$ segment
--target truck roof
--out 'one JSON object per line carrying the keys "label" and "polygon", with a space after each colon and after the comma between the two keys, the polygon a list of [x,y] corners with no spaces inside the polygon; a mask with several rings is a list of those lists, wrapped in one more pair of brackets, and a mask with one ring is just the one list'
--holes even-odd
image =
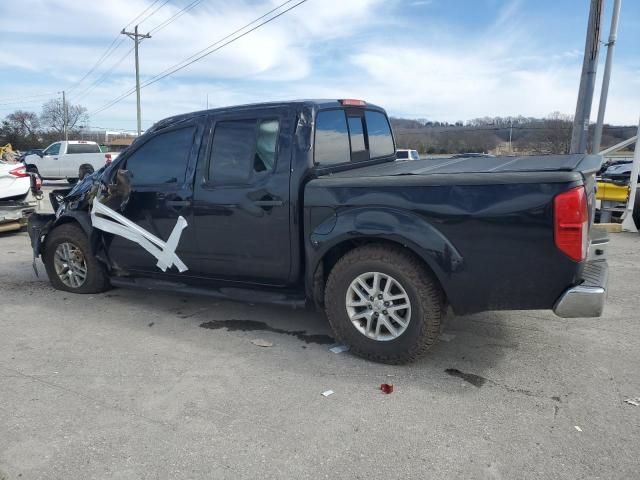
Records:
{"label": "truck roof", "polygon": [[[306,106],[314,108],[318,110],[347,107],[353,107],[353,105],[343,105],[341,102],[346,100],[338,99],[301,99],[297,100],[280,101],[256,103],[222,107],[206,110],[197,111],[178,115],[161,120],[155,124],[147,131],[152,131],[180,121],[206,114],[231,112],[249,110],[260,108],[271,108],[297,106]],[[384,111],[382,107],[366,102],[362,105],[355,105],[356,108],[358,107],[377,110]]]}

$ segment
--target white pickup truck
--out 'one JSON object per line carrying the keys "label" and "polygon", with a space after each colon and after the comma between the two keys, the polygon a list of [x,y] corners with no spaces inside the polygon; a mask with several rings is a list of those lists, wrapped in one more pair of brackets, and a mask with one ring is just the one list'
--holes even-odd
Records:
{"label": "white pickup truck", "polygon": [[96,142],[86,141],[60,141],[50,145],[40,154],[29,155],[24,159],[28,172],[39,173],[43,179],[66,179],[70,183],[74,183],[79,179],[101,168],[116,158],[119,153],[103,153]]}

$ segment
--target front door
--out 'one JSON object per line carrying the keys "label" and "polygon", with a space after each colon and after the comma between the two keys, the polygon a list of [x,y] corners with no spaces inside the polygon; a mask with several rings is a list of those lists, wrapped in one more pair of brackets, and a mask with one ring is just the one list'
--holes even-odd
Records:
{"label": "front door", "polygon": [[38,163],[38,168],[40,175],[44,178],[59,178],[60,176],[59,160],[60,156],[61,143],[58,142],[51,145],[46,149],[44,150],[42,158]]}
{"label": "front door", "polygon": [[150,137],[129,154],[119,168],[129,171],[131,187],[127,202],[120,213],[129,220],[166,243],[177,225],[180,216],[186,220],[187,226],[180,232],[179,239],[175,252],[180,260],[187,268],[182,274],[175,265],[164,270],[149,248],[121,235],[112,235],[108,249],[110,259],[119,269],[163,275],[190,275],[195,264],[197,246],[195,240],[196,233],[192,214],[193,188],[192,190],[193,172],[205,123],[199,124],[196,120],[161,130]]}
{"label": "front door", "polygon": [[196,267],[200,275],[215,279],[231,280],[246,283],[284,285],[289,279],[291,263],[290,226],[291,221],[289,185],[294,117],[287,109],[264,109],[261,113],[218,115],[210,120],[209,129],[210,133],[207,149],[199,159],[194,190],[194,219],[197,233],[200,258]]}

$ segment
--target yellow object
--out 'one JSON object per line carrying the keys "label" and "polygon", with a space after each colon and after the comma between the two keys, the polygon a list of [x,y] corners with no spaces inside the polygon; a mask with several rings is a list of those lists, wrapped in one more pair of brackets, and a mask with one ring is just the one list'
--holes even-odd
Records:
{"label": "yellow object", "polygon": [[599,200],[626,203],[628,197],[629,191],[629,186],[619,186],[612,183],[604,182],[597,182],[597,191],[596,198]]}
{"label": "yellow object", "polygon": [[12,145],[9,143],[5,144],[7,145],[1,146],[0,147],[0,158],[3,154],[7,153],[11,153],[13,152]]}

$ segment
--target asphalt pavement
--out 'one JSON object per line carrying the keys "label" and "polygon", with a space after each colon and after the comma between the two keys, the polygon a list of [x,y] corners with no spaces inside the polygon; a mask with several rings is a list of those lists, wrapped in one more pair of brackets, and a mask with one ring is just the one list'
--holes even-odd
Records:
{"label": "asphalt pavement", "polygon": [[[559,319],[549,312],[501,312],[447,318],[444,338],[419,362],[406,366],[379,365],[345,353],[330,353],[331,333],[322,313],[141,291],[117,289],[98,295],[76,295],[53,290],[40,263],[38,278],[34,273],[27,233],[0,234],[0,463],[0,479],[315,479],[466,478],[481,479],[636,479],[640,470],[640,407],[624,403],[625,398],[640,397],[640,267],[640,236],[629,234],[612,235],[610,293],[603,319]],[[378,389],[383,382],[395,385],[393,393],[386,395]],[[261,347],[251,342],[260,339],[273,346]]]}

